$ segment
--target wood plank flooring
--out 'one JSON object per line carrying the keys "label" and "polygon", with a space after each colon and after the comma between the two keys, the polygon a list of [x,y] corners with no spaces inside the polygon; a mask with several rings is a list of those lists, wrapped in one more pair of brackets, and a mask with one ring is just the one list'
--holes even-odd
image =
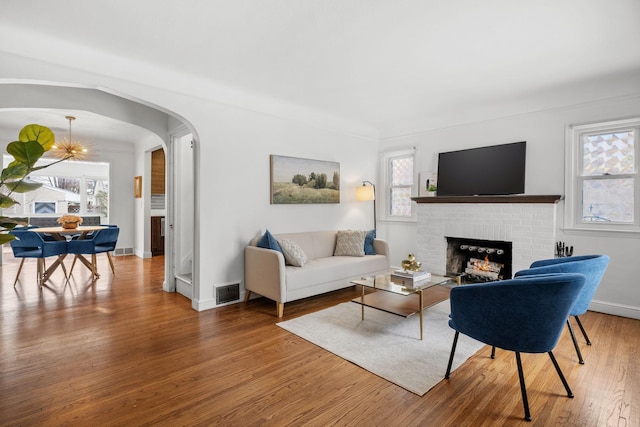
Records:
{"label": "wood plank flooring", "polygon": [[[524,422],[514,354],[498,350],[496,361],[489,358],[491,348],[485,347],[423,397],[412,394],[277,327],[274,302],[262,298],[198,313],[191,308],[191,302],[178,294],[162,292],[163,258],[115,257],[116,275],[112,275],[105,257],[98,256],[100,278],[92,285],[88,270],[76,268],[68,286],[59,270],[48,287],[39,291],[35,282],[35,260],[27,260],[16,289],[12,285],[18,263],[8,258],[0,269],[0,357],[0,426],[212,426],[289,426],[492,426],[499,425],[640,426],[640,321],[590,312],[582,318],[594,345],[580,343],[587,364],[579,365],[568,334],[563,335],[555,354],[576,396],[568,399],[547,355],[522,355],[534,422]],[[358,297],[361,289],[350,288],[285,305],[285,320]]]}

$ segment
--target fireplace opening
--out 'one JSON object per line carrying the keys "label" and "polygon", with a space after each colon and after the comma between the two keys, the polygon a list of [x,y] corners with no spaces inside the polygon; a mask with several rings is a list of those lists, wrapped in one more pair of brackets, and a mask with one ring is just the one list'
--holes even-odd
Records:
{"label": "fireplace opening", "polygon": [[507,279],[512,277],[512,243],[503,241],[471,239],[446,237],[447,241],[446,266],[446,273],[450,276],[462,277],[465,283],[476,283]]}

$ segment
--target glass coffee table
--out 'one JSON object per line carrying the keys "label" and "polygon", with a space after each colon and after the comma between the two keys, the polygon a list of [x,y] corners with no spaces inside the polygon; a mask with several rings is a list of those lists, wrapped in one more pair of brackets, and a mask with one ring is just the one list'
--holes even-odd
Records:
{"label": "glass coffee table", "polygon": [[[409,288],[391,281],[390,274],[384,274],[351,281],[352,284],[362,286],[362,296],[351,301],[362,305],[362,320],[364,320],[364,310],[365,306],[408,318],[418,312],[420,320],[420,340],[423,340],[423,310],[448,299],[451,287],[449,284],[452,278],[443,276],[432,275],[430,281],[419,287]],[[365,289],[375,290],[365,294]]]}

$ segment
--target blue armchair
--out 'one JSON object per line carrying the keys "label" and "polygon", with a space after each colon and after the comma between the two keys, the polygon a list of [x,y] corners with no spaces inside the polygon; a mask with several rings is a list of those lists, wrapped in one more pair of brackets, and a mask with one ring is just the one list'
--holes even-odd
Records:
{"label": "blue armchair", "polygon": [[[106,253],[109,261],[112,272],[115,274],[115,267],[110,252],[114,251],[116,246],[119,233],[119,227],[111,227],[97,231],[92,237],[81,240],[72,240],[68,242],[67,247],[68,253],[76,255],[72,264],[69,274],[70,276],[78,258],[91,270],[94,278],[100,277],[97,270],[96,254],[101,253]],[[91,255],[91,263],[88,263],[82,255]]]}
{"label": "blue armchair", "polygon": [[[555,273],[580,273],[586,276],[586,282],[584,287],[575,304],[572,308],[569,315],[574,317],[588,345],[592,344],[578,316],[582,315],[586,312],[604,274],[610,260],[607,255],[584,255],[582,256],[576,256],[541,260],[532,263],[529,269],[518,271],[515,275],[516,278],[528,277],[532,275]],[[566,323],[573,341],[580,364],[584,364],[584,360],[569,318],[568,317]]]}
{"label": "blue armchair", "polygon": [[532,277],[453,287],[450,294],[451,311],[449,326],[456,330],[445,378],[449,378],[458,338],[461,333],[489,345],[515,352],[526,421],[531,420],[520,353],[548,353],[569,397],[574,396],[552,352],[558,341],[566,320],[582,289],[586,280],[583,274],[547,274]]}
{"label": "blue armchair", "polygon": [[58,261],[64,270],[65,278],[67,277],[66,269],[61,259],[67,252],[67,241],[46,240],[38,233],[25,229],[17,228],[8,232],[16,237],[10,244],[15,258],[22,258],[19,266],[13,286],[15,287],[17,283],[26,258],[37,258],[37,282],[41,287],[47,279],[45,261],[45,257],[58,256]]}

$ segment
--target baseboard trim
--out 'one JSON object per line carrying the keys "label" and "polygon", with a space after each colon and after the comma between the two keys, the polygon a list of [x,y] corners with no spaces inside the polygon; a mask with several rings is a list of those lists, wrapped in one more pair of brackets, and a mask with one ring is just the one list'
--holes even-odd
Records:
{"label": "baseboard trim", "polygon": [[192,300],[192,308],[197,311],[203,311],[213,309],[219,307],[240,303],[244,301],[245,291],[241,289],[240,296],[239,300],[226,303],[222,304],[216,304],[216,300],[212,299],[200,301]]}
{"label": "baseboard trim", "polygon": [[601,301],[592,300],[592,301],[589,307],[589,310],[603,313],[608,314],[640,320],[640,307],[637,307],[619,304],[615,304],[607,302]]}

